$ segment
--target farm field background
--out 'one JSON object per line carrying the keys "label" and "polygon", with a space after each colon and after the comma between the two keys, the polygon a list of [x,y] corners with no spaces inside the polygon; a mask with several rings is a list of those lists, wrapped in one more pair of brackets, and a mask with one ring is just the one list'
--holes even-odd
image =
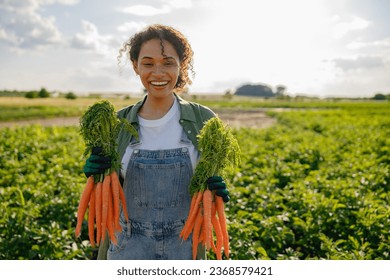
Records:
{"label": "farm field background", "polygon": [[[390,259],[390,103],[369,101],[271,100],[237,98],[198,98],[194,100],[226,114],[260,109],[277,121],[267,128],[245,127],[245,123],[233,129],[242,149],[242,163],[228,178],[232,199],[227,205],[232,259]],[[0,259],[93,259],[97,250],[90,247],[85,225],[80,239],[74,239],[74,232],[78,201],[85,184],[85,177],[82,172],[84,147],[77,126],[51,126],[30,125],[0,128],[0,193],[2,217],[0,223]],[[61,98],[33,99],[0,97],[0,121],[55,117],[79,116],[97,99],[81,98],[72,101]],[[118,109],[137,100],[110,99]]]}

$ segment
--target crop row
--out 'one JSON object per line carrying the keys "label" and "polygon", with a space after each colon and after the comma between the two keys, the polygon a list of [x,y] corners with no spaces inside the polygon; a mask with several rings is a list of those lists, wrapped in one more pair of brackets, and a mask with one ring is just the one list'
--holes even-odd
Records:
{"label": "crop row", "polygon": [[287,112],[275,115],[279,121],[277,126],[264,131],[243,129],[236,132],[242,147],[244,160],[238,172],[231,179],[234,186],[233,201],[230,205],[229,214],[231,218],[230,231],[236,245],[232,258],[240,259],[390,259],[390,171],[390,114],[371,110],[318,110],[314,111]]}
{"label": "crop row", "polygon": [[1,201],[0,234],[0,259],[64,259],[87,258],[91,255],[88,242],[80,242],[74,238],[75,215],[81,190],[84,180],[81,168],[83,146],[77,131],[74,127],[47,127],[32,126],[13,129],[0,129],[0,197]]}

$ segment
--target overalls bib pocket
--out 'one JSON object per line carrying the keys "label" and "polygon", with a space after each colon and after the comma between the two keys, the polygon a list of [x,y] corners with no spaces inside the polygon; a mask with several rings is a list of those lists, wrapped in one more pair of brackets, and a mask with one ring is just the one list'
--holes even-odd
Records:
{"label": "overalls bib pocket", "polygon": [[134,178],[130,193],[134,200],[135,205],[142,208],[156,208],[177,207],[183,204],[185,192],[188,191],[184,188],[179,188],[183,185],[181,181],[186,180],[185,176],[189,175],[188,165],[182,162],[177,163],[165,164],[152,164],[134,163],[133,174]]}
{"label": "overalls bib pocket", "polygon": [[107,259],[148,259],[152,260],[163,259],[191,259],[191,237],[185,241],[180,240],[179,235],[187,217],[191,199],[188,188],[193,171],[189,154],[187,147],[167,150],[149,150],[135,149],[129,161],[126,172],[126,179],[124,183],[124,189],[129,219],[126,230],[118,234],[118,245],[111,244],[107,255]]}

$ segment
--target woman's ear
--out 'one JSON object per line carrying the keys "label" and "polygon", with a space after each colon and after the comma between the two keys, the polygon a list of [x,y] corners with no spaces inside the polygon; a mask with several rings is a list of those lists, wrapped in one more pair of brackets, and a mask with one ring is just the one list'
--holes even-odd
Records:
{"label": "woman's ear", "polygon": [[137,75],[139,75],[137,63],[137,61],[132,61],[133,67],[134,70]]}

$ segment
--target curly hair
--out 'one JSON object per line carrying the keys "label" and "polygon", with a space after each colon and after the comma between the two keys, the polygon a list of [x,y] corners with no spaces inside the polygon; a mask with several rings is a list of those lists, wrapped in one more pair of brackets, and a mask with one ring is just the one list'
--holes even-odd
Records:
{"label": "curly hair", "polygon": [[161,51],[163,56],[166,56],[164,52],[163,40],[167,41],[173,46],[179,57],[180,63],[180,70],[178,80],[174,88],[179,91],[183,90],[187,84],[193,83],[189,77],[189,70],[194,78],[195,73],[193,69],[193,51],[186,37],[181,33],[175,29],[169,26],[159,24],[155,24],[149,26],[145,29],[137,33],[124,43],[122,48],[119,50],[118,61],[119,62],[124,52],[129,57],[130,61],[135,62],[138,60],[140,51],[143,43],[153,39],[159,39],[161,44]]}

